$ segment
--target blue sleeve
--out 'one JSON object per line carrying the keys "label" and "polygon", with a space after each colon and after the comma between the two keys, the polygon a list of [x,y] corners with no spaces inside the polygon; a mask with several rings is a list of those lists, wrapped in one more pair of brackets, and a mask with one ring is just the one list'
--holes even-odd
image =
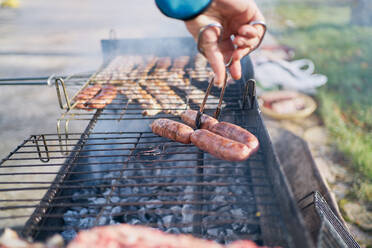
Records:
{"label": "blue sleeve", "polygon": [[208,8],[212,1],[213,0],[155,0],[157,6],[163,14],[164,14],[169,17],[182,20],[187,20],[191,19],[195,17],[201,13],[206,9]]}

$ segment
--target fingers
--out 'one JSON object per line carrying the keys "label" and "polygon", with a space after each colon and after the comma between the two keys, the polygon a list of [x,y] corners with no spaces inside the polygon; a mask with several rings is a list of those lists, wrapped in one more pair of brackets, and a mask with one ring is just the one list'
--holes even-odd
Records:
{"label": "fingers", "polygon": [[230,73],[233,79],[237,80],[241,78],[241,65],[240,60],[233,60],[233,61],[230,67],[229,66],[230,70]]}
{"label": "fingers", "polygon": [[252,49],[256,47],[260,42],[263,37],[265,31],[262,25],[256,25],[244,24],[246,25],[242,25],[238,30],[238,33],[234,41],[234,44],[239,47],[251,47]]}
{"label": "fingers", "polygon": [[233,42],[238,48],[250,48],[252,50],[259,44],[260,40],[258,37],[248,38],[240,36],[236,36]]}
{"label": "fingers", "polygon": [[225,70],[224,57],[221,51],[220,52],[218,41],[219,33],[212,29],[206,29],[203,34],[201,47],[203,48],[204,53],[210,64],[215,74],[214,83],[214,85],[221,88],[225,79]]}
{"label": "fingers", "polygon": [[[242,25],[238,30],[238,33],[233,41],[233,44],[238,48],[234,51],[233,56],[233,60],[239,60],[257,48],[260,43],[265,31],[262,26],[263,25],[254,25],[244,24],[246,25]],[[238,66],[236,66],[237,70],[236,72],[236,76],[239,75],[239,71]],[[235,78],[233,74],[232,76]]]}
{"label": "fingers", "polygon": [[[230,66],[230,72],[233,79],[237,80],[241,78],[241,68],[240,59],[250,51],[249,48],[245,48],[239,49],[234,51],[234,47],[230,37],[218,43],[218,34],[211,29],[204,32],[201,45],[203,49],[204,53],[210,64],[215,74],[214,85],[218,87],[222,87],[225,79],[226,73],[225,63],[227,63],[226,59],[232,57],[232,62]],[[245,40],[247,38],[241,37]]]}
{"label": "fingers", "polygon": [[237,80],[241,78],[242,71],[241,64],[240,62],[243,57],[248,54],[251,50],[250,48],[237,48],[233,53],[232,55],[233,61],[230,67],[230,72],[233,79]]}
{"label": "fingers", "polygon": [[215,74],[214,83],[214,85],[218,87],[222,87],[225,79],[225,75],[226,71],[225,67],[223,54],[219,51],[217,46],[216,45],[217,49],[211,50],[207,50],[206,49],[205,54]]}
{"label": "fingers", "polygon": [[240,26],[238,30],[238,35],[243,36],[247,38],[253,38],[258,36],[259,35],[258,31],[255,26],[249,25],[250,24],[246,24],[241,26]]}
{"label": "fingers", "polygon": [[234,51],[232,57],[233,55],[233,61],[239,61],[246,55],[250,52],[250,48],[239,48]]}

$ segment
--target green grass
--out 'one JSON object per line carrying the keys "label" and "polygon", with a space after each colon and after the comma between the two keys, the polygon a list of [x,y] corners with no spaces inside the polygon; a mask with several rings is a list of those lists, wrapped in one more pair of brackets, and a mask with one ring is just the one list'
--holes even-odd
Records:
{"label": "green grass", "polygon": [[283,2],[276,7],[276,15],[272,22],[272,32],[278,38],[280,42],[295,48],[297,58],[308,58],[314,61],[318,73],[327,75],[328,83],[318,91],[317,97],[320,102],[319,113],[338,147],[349,159],[359,178],[355,183],[356,193],[360,197],[372,202],[372,27],[361,27],[349,25],[350,17],[350,8],[344,3],[340,5],[335,5],[335,1],[330,2],[325,1],[323,5],[317,2],[313,5],[308,1],[288,3]]}

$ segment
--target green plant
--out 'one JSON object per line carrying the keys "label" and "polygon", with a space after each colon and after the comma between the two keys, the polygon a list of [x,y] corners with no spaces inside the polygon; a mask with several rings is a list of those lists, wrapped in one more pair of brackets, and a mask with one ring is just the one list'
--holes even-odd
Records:
{"label": "green plant", "polygon": [[318,91],[317,97],[320,103],[319,113],[338,147],[350,161],[360,179],[357,185],[359,190],[358,196],[372,202],[372,67],[372,27],[361,27],[349,25],[350,17],[350,7],[347,2],[337,5],[337,1],[327,1],[322,3],[311,1],[296,1],[292,3],[287,3],[281,0],[276,9],[278,15],[274,18],[272,30],[281,43],[294,47],[296,52],[296,58],[308,58],[314,61],[318,72],[327,75],[328,83]]}

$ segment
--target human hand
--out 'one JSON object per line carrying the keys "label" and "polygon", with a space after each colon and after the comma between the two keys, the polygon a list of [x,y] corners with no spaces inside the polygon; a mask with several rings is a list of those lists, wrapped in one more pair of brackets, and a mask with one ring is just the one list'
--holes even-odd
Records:
{"label": "human hand", "polygon": [[[200,45],[215,74],[214,85],[221,87],[225,79],[225,64],[232,57],[230,68],[231,76],[235,79],[241,79],[241,67],[240,62],[241,58],[253,51],[260,44],[265,32],[265,28],[261,25],[249,25],[254,21],[264,21],[264,17],[253,0],[213,0],[208,9],[193,19],[185,22],[187,28],[197,41],[199,31],[202,27],[212,23],[220,23],[223,27],[222,37],[220,39],[221,31],[218,27],[211,27],[206,29],[202,34]],[[235,40],[231,40],[231,35],[235,36]]]}

